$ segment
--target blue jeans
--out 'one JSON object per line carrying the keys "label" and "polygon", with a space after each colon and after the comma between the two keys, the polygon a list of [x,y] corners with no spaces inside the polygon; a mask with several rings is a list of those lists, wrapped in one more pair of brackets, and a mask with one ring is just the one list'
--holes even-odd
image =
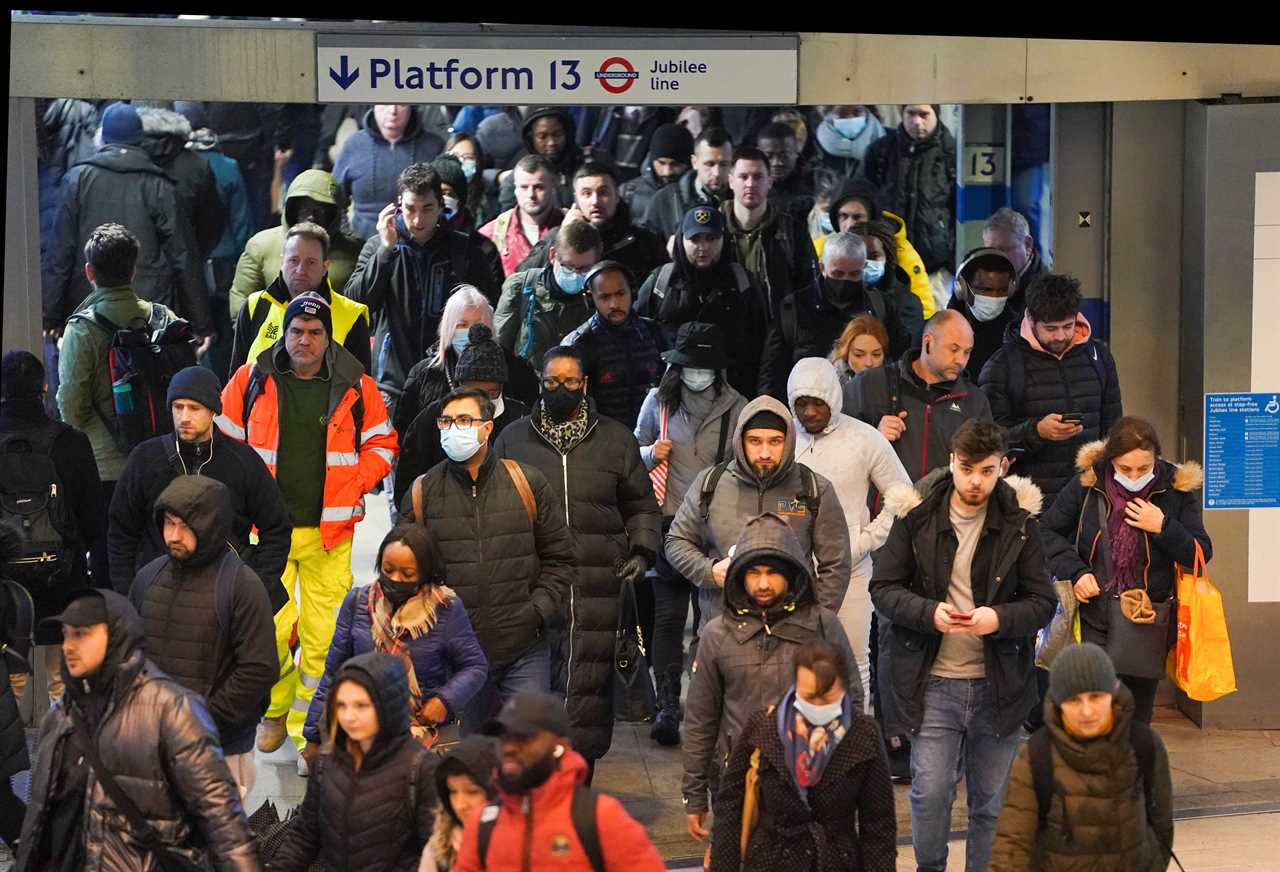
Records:
{"label": "blue jeans", "polygon": [[960,776],[965,778],[969,821],[966,849],[966,872],[985,872],[989,863],[997,819],[1002,806],[1008,774],[1023,737],[1021,727],[1009,736],[997,737],[994,730],[994,706],[986,679],[949,679],[930,676],[925,695],[923,720],[919,733],[912,738],[910,808],[916,865],[921,872],[940,872],[946,869],[952,806]]}
{"label": "blue jeans", "polygon": [[463,736],[476,733],[490,717],[494,716],[505,702],[517,693],[523,691],[535,691],[546,693],[551,684],[550,671],[550,650],[545,640],[508,666],[498,669],[490,669],[485,685],[464,707],[462,712],[460,730]]}

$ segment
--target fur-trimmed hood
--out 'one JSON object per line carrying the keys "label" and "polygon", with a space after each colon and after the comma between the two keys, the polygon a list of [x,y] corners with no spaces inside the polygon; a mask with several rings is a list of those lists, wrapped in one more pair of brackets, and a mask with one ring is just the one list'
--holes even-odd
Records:
{"label": "fur-trimmed hood", "polygon": [[[1187,461],[1177,464],[1161,459],[1157,459],[1157,478],[1162,479],[1168,478],[1169,486],[1180,492],[1191,492],[1199,489],[1203,486],[1204,474],[1202,466],[1194,461]],[[1097,486],[1099,482],[1100,465],[1104,463],[1105,441],[1099,440],[1083,444],[1077,452],[1076,466],[1081,484],[1090,488]]]}
{"label": "fur-trimmed hood", "polygon": [[[949,468],[937,468],[912,485],[899,484],[891,487],[884,493],[884,505],[895,517],[904,518],[939,490],[949,487],[950,473]],[[1032,516],[1039,515],[1043,507],[1043,496],[1041,490],[1028,478],[1014,475],[1002,478],[992,495],[993,500],[998,497],[1002,489],[1007,488],[1011,491],[1017,507]]]}

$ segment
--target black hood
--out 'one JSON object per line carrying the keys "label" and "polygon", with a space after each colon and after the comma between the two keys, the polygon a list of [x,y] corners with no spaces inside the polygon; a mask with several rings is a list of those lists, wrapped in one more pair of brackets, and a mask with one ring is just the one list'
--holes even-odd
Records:
{"label": "black hood", "polygon": [[579,161],[580,149],[576,142],[576,129],[572,116],[562,108],[545,106],[532,109],[524,120],[522,127],[522,138],[528,154],[537,154],[532,141],[532,129],[537,120],[547,117],[556,117],[563,123],[566,133],[566,144],[558,159],[554,163],[558,170],[566,166],[575,166]]}
{"label": "black hood", "polygon": [[[379,731],[367,758],[370,762],[386,753],[398,738],[409,735],[410,725],[408,682],[404,666],[398,659],[382,651],[373,651],[352,657],[344,663],[330,687],[325,723],[333,723],[336,716],[334,710],[337,688],[343,681],[352,680],[364,688],[372,700],[378,717]],[[338,726],[337,735],[341,737],[340,745],[345,746],[347,736]]]}
{"label": "black hood", "polygon": [[162,167],[169,167],[179,153],[183,151],[191,134],[191,123],[183,116],[171,110],[146,106],[137,110],[142,123],[144,134],[142,147],[156,164]]}
{"label": "black hood", "polygon": [[838,212],[841,206],[850,199],[860,199],[868,204],[868,216],[871,221],[879,220],[882,214],[879,202],[879,192],[877,186],[864,179],[850,179],[842,187],[836,197],[832,199],[828,212],[833,230],[839,230]]}
{"label": "black hood", "polygon": [[91,724],[96,725],[107,704],[113,696],[123,691],[145,662],[145,635],[141,617],[126,597],[111,590],[92,590],[82,595],[100,597],[104,603],[108,617],[108,647],[103,664],[93,675],[81,680],[70,678],[64,654],[61,658],[61,668],[68,697],[88,716]]}
{"label": "black hood", "polygon": [[750,598],[745,587],[745,575],[748,568],[760,562],[781,563],[787,568],[790,582],[787,594],[765,614],[766,623],[774,623],[794,611],[795,607],[816,602],[814,588],[816,581],[811,563],[790,525],[778,514],[770,512],[758,516],[746,522],[735,548],[734,556],[727,571],[724,589],[727,608],[732,615],[759,615],[761,609]]}
{"label": "black hood", "polygon": [[182,565],[193,567],[209,564],[226,553],[230,541],[233,513],[229,489],[219,481],[200,475],[184,475],[176,478],[162,491],[155,504],[155,519],[163,534],[164,515],[169,512],[179,517],[195,532],[197,547],[195,554]]}
{"label": "black hood", "polygon": [[91,156],[80,163],[122,173],[148,173],[172,180],[163,169],[156,165],[142,147],[113,143],[102,146]]}
{"label": "black hood", "polygon": [[497,798],[495,772],[499,764],[498,746],[494,739],[480,735],[473,735],[465,738],[442,759],[435,772],[435,781],[441,808],[447,811],[458,826],[465,824],[454,814],[449,801],[447,778],[454,775],[466,775],[485,790],[486,794],[491,800]]}

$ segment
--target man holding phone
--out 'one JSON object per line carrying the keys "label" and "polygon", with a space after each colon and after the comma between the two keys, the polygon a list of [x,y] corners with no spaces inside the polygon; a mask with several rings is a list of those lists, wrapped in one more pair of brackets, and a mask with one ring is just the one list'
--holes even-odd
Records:
{"label": "man holding phone", "polygon": [[1009,769],[1021,742],[1023,718],[1038,696],[1034,672],[1034,635],[1051,618],[1055,604],[1035,519],[1042,502],[1038,487],[1022,477],[1006,478],[1008,445],[1003,428],[989,421],[971,420],[958,429],[951,440],[950,468],[934,470],[912,486],[889,487],[883,501],[896,517],[885,545],[875,553],[870,592],[876,610],[888,619],[882,651],[887,651],[892,703],[886,710],[887,734],[910,733],[912,782],[910,806],[917,869],[944,871],[957,772],[965,777],[969,824],[965,858],[967,870],[986,870]]}

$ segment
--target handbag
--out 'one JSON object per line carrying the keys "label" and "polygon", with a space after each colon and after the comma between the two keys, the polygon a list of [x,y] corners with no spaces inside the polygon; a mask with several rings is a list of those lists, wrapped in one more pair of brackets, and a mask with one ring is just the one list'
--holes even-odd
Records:
{"label": "handbag", "polygon": [[[1105,605],[1107,625],[1106,650],[1118,674],[1147,679],[1159,678],[1164,674],[1170,636],[1170,623],[1175,603],[1174,597],[1161,603],[1150,603],[1145,576],[1142,590],[1132,589],[1119,594],[1109,594]],[[1100,552],[1106,580],[1110,581],[1112,575],[1110,561],[1111,547],[1107,521],[1100,497],[1097,506],[1102,540]]]}
{"label": "handbag", "polygon": [[1203,550],[1197,541],[1194,567],[1190,572],[1178,565],[1177,592],[1177,640],[1166,664],[1168,674],[1189,698],[1199,701],[1211,701],[1236,691],[1236,679],[1221,594],[1206,575]]}
{"label": "handbag", "polygon": [[639,623],[639,613],[633,583],[623,580],[619,602],[619,616],[615,639],[614,662],[614,711],[616,720],[627,722],[640,722],[651,721],[655,715],[656,693],[649,671]]}
{"label": "handbag", "polygon": [[81,714],[72,704],[67,707],[73,722],[72,739],[84,754],[98,782],[121,814],[127,819],[132,835],[152,854],[158,867],[165,872],[205,872],[206,867],[192,860],[177,850],[176,846],[167,843],[144,816],[133,801],[121,788],[111,772],[104,765],[98,753],[97,747]]}
{"label": "handbag", "polygon": [[1041,629],[1038,634],[1035,657],[1035,666],[1041,669],[1049,669],[1058,655],[1068,647],[1081,641],[1081,633],[1078,601],[1075,596],[1073,582],[1068,579],[1055,579],[1054,586],[1058,601],[1054,616],[1048,626]]}

